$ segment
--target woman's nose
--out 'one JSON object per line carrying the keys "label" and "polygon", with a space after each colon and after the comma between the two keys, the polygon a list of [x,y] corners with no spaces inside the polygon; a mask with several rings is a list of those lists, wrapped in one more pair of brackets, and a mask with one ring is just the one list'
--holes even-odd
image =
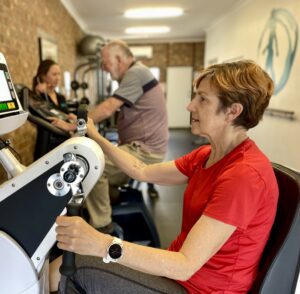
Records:
{"label": "woman's nose", "polygon": [[193,105],[193,100],[192,100],[187,104],[186,109],[190,112],[192,112],[194,108]]}

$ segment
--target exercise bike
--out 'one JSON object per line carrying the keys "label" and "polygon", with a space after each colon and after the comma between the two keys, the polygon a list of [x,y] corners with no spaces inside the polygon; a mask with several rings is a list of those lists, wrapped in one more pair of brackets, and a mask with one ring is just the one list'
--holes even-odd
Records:
{"label": "exercise bike", "polygon": [[[73,215],[77,214],[82,203],[104,170],[104,157],[101,149],[93,140],[79,136],[67,140],[63,143],[27,167],[23,166],[12,153],[9,141],[0,139],[0,162],[6,171],[9,179],[0,185],[0,294],[32,294],[49,293],[48,274],[48,255],[55,242],[55,220],[57,216],[62,214]],[[23,110],[15,91],[4,56],[0,52],[0,135],[6,134],[20,127],[27,119],[28,113]],[[64,252],[63,263],[60,269],[62,274],[69,275],[75,271],[74,264],[74,254],[70,252]],[[77,121],[77,128],[82,136],[86,131],[86,118],[79,117]]]}

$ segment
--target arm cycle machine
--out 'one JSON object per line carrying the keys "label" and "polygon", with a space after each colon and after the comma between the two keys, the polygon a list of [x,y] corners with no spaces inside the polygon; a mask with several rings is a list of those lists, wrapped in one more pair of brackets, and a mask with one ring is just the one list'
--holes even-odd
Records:
{"label": "arm cycle machine", "polygon": [[[104,170],[104,157],[101,148],[93,141],[85,137],[74,137],[66,141],[27,167],[23,166],[10,151],[8,142],[0,139],[0,162],[6,171],[9,179],[0,186],[0,294],[17,294],[21,293],[32,294],[49,293],[48,276],[48,254],[55,242],[55,221],[57,216],[63,214],[76,215],[80,206]],[[18,128],[26,121],[28,113],[23,110],[15,91],[4,56],[0,52],[0,135],[6,134]],[[73,270],[74,256],[67,251],[63,258],[63,265],[60,270],[66,274],[71,274]],[[83,136],[85,127],[84,121],[78,120],[78,128]]]}

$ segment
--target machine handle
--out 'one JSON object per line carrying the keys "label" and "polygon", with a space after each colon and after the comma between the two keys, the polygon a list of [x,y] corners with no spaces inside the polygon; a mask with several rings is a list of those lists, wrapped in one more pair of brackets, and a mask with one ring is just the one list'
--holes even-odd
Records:
{"label": "machine handle", "polygon": [[87,124],[88,112],[88,105],[86,104],[80,104],[77,111],[77,119],[84,119]]}
{"label": "machine handle", "polygon": [[[62,264],[59,269],[60,273],[63,275],[67,276],[71,276],[75,273],[76,269],[75,260],[75,253],[67,251],[64,251],[62,259]],[[76,216],[80,215],[81,203],[80,203],[71,202],[66,205],[67,211],[67,216]]]}
{"label": "machine handle", "polygon": [[80,136],[85,136],[87,131],[88,110],[88,108],[87,104],[80,104],[80,105],[77,110],[77,134]]}

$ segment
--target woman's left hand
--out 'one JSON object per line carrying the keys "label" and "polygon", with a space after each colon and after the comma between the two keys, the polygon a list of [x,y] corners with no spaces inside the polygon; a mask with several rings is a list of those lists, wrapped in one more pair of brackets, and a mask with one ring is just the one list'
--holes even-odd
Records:
{"label": "woman's left hand", "polygon": [[57,235],[56,238],[58,242],[57,246],[61,249],[83,255],[101,256],[105,256],[105,251],[112,238],[110,235],[106,235],[99,232],[91,226],[84,221],[81,217],[58,216],[56,220],[57,227],[56,230]]}
{"label": "woman's left hand", "polygon": [[78,120],[77,119],[77,115],[76,115],[73,113],[69,113],[68,115],[68,119],[74,121]]}
{"label": "woman's left hand", "polygon": [[52,124],[53,125],[63,130],[68,132],[72,132],[76,131],[76,125],[75,123],[73,124],[67,122],[61,119],[53,117],[49,117],[49,121],[50,119]]}

